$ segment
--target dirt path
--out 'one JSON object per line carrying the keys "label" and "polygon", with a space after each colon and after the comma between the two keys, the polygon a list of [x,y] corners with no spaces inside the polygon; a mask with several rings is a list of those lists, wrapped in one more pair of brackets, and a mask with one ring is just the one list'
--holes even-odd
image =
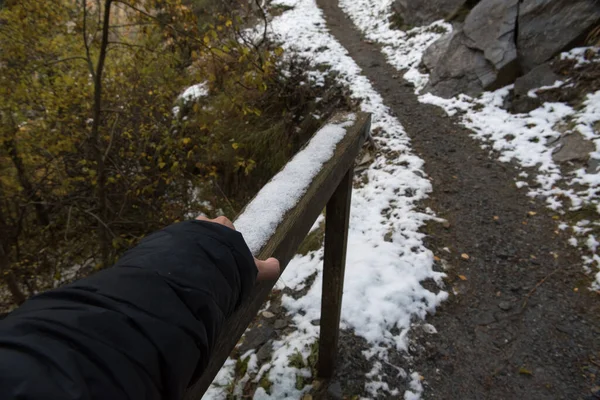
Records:
{"label": "dirt path", "polygon": [[[490,159],[468,132],[436,107],[419,103],[411,88],[387,62],[377,46],[362,41],[359,33],[337,5],[337,0],[318,0],[318,5],[324,10],[329,30],[348,51],[399,119],[412,139],[415,151],[426,161],[426,170],[433,183],[434,190],[428,205],[450,223],[450,228],[435,223],[429,226],[429,248],[450,267],[448,285],[460,294],[449,299],[429,321],[440,334],[414,338],[417,355],[413,367],[425,377],[425,399],[594,399],[591,389],[600,384],[600,300],[597,294],[588,291],[589,281],[582,272],[579,255],[566,243],[567,236],[558,233],[552,213],[538,201],[533,201],[515,187],[516,170],[510,166]],[[470,255],[468,261],[461,258],[462,252]]]}

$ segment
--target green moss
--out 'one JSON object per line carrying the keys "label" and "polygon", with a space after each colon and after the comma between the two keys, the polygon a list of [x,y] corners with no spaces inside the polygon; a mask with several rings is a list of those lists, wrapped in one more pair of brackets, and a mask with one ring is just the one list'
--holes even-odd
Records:
{"label": "green moss", "polygon": [[271,6],[269,11],[272,16],[277,16],[282,14],[287,11],[294,9],[294,7],[286,5],[276,4]]}
{"label": "green moss", "polygon": [[265,373],[259,382],[259,386],[262,387],[268,394],[272,393],[270,391],[273,384],[269,379],[266,373]]}
{"label": "green moss", "polygon": [[295,386],[297,390],[302,390],[302,389],[305,385],[304,379],[302,376],[298,375],[296,375],[296,382]]}
{"label": "green moss", "polygon": [[325,223],[326,222],[322,221],[318,228],[311,232],[307,236],[300,245],[298,249],[298,254],[305,255],[312,251],[315,251],[322,247],[325,231]]}
{"label": "green moss", "polygon": [[288,364],[293,367],[300,369],[304,368],[305,366],[304,360],[302,355],[297,349],[288,359]]}
{"label": "green moss", "polygon": [[319,347],[319,343],[320,342],[316,341],[311,344],[310,349],[310,353],[307,359],[308,366],[312,369],[313,373],[315,376],[318,360]]}
{"label": "green moss", "polygon": [[413,28],[413,26],[406,24],[404,18],[398,13],[396,12],[395,11],[389,19],[390,28],[393,29],[405,31],[409,30]]}
{"label": "green moss", "polygon": [[244,376],[245,376],[246,373],[248,368],[248,364],[250,357],[248,357],[244,359],[239,359],[236,361],[235,370],[235,376],[240,378]]}

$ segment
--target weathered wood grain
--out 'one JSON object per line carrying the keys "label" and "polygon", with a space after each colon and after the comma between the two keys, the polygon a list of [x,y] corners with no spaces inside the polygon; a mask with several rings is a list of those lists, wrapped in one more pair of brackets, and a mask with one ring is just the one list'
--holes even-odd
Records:
{"label": "weathered wood grain", "polygon": [[328,378],[333,375],[338,349],[338,341],[346,259],[347,244],[353,175],[353,169],[351,166],[327,204],[326,209],[325,248],[323,272],[319,346],[318,377]]}

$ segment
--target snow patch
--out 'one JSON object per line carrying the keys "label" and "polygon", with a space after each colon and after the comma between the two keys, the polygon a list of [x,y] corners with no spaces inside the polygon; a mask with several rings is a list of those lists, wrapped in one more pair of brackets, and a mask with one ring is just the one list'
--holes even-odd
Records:
{"label": "snow patch", "polygon": [[429,76],[420,72],[418,68],[421,62],[424,51],[434,42],[447,33],[452,33],[452,25],[440,20],[428,26],[417,27],[405,32],[390,28],[390,22],[392,18],[391,8],[394,0],[340,0],[339,4],[343,11],[350,16],[355,25],[363,32],[369,40],[376,41],[382,45],[382,50],[391,65],[400,71],[405,71],[404,79],[415,85],[417,92],[426,86]]}

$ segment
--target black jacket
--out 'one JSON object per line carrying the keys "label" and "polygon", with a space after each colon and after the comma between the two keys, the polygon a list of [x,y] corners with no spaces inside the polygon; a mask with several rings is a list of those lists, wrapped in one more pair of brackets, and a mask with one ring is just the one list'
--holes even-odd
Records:
{"label": "black jacket", "polygon": [[145,238],[138,246],[125,253],[115,266],[69,285],[35,296],[0,322],[0,399],[54,399],[58,400],[81,399],[131,400],[154,399],[181,399],[185,389],[205,368],[215,341],[224,321],[250,292],[254,284],[257,273],[253,258],[240,233],[218,224],[196,221],[188,221],[170,226]]}

